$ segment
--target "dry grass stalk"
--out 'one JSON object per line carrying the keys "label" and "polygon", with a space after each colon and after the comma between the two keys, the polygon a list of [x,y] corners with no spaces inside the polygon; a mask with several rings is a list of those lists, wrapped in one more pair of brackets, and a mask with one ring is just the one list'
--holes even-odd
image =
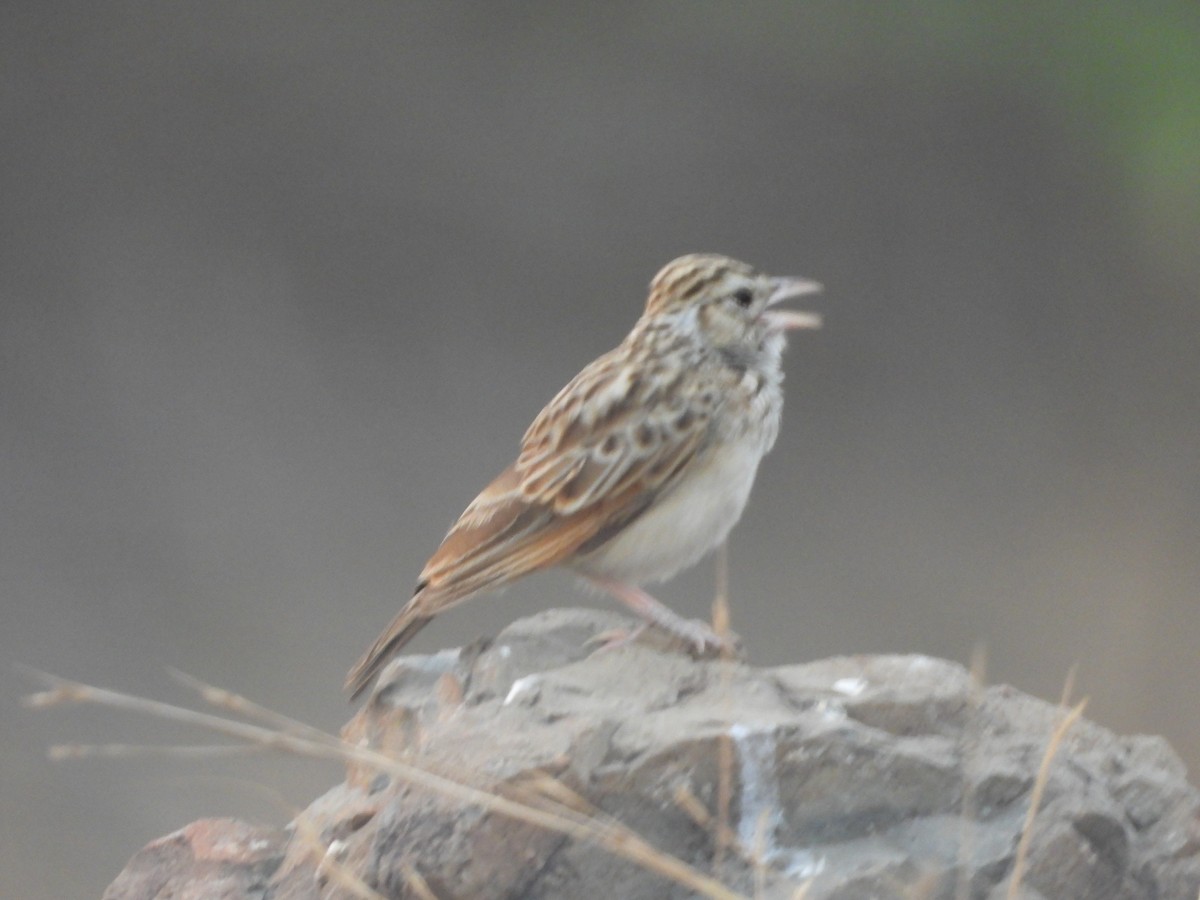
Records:
{"label": "dry grass stalk", "polygon": [[165,745],[161,746],[112,743],[99,745],[76,745],[64,744],[51,746],[47,752],[49,758],[56,761],[90,758],[126,759],[143,757],[169,757],[175,759],[197,760],[247,756],[270,753],[270,749],[256,744],[220,745]]}
{"label": "dry grass stalk", "polygon": [[[1015,857],[1012,874],[1006,895],[1007,900],[1016,900],[1024,873],[1036,816],[1048,780],[1052,762],[1067,734],[1082,715],[1088,702],[1086,698],[1068,711],[1053,731],[1044,754],[1031,792],[1030,803],[1024,822]],[[1062,705],[1066,704],[1074,679],[1074,666],[1068,674],[1064,689]]]}
{"label": "dry grass stalk", "polygon": [[731,731],[733,720],[730,692],[733,662],[727,639],[730,635],[731,613],[729,598],[729,559],[727,542],[722,542],[715,553],[715,589],[712,614],[714,632],[725,640],[721,651],[720,676],[721,694],[725,700],[724,719],[730,726],[721,731],[716,740],[717,759],[716,763],[717,775],[716,796],[717,806],[714,834],[714,871],[720,872],[726,854],[732,842],[730,823],[733,786],[734,749]]}
{"label": "dry grass stalk", "polygon": [[707,829],[713,826],[714,818],[704,804],[686,784],[681,784],[676,787],[673,798],[676,805],[699,827]]}
{"label": "dry grass stalk", "polygon": [[226,710],[233,714],[260,721],[283,733],[304,735],[316,740],[324,740],[331,737],[313,726],[264,707],[251,701],[243,696],[222,688],[212,685],[176,669],[168,667],[168,674],[180,684],[196,692],[204,702],[214,707]]}
{"label": "dry grass stalk", "polygon": [[406,864],[402,871],[406,884],[420,900],[439,900],[439,899],[426,880],[411,864]]}
{"label": "dry grass stalk", "polygon": [[[678,785],[672,798],[676,805],[699,827],[716,831],[720,826],[715,817],[695,794],[685,785]],[[732,829],[727,826],[723,830],[725,845],[749,866],[755,868],[761,865],[765,854],[753,847],[745,846]],[[769,816],[769,811],[764,811],[763,816]]]}
{"label": "dry grass stalk", "polygon": [[339,859],[338,855],[345,845],[340,841],[334,841],[326,846],[317,831],[307,819],[301,815],[293,817],[294,833],[310,850],[309,857],[315,861],[315,877],[322,887],[331,882],[360,900],[388,900],[385,896],[376,891]]}
{"label": "dry grass stalk", "polygon": [[966,784],[960,818],[960,833],[957,860],[958,874],[956,886],[956,900],[968,900],[971,889],[969,875],[971,858],[975,848],[976,797],[971,787],[970,768],[973,745],[972,740],[976,732],[974,725],[977,720],[986,681],[987,663],[987,652],[984,644],[976,644],[972,649],[969,672],[969,702],[972,714],[964,729],[961,749],[964,777]]}
{"label": "dry grass stalk", "polygon": [[[286,730],[266,727],[42,674],[50,689],[24,698],[25,705],[36,710],[72,704],[96,705],[153,716],[186,725],[198,726],[254,746],[313,758],[362,764],[458,802],[478,806],[500,815],[560,833],[574,839],[592,841],[609,852],[671,880],[703,896],[720,900],[743,900],[747,899],[682,861],[658,850],[618,821],[583,814],[557,803],[546,809],[546,804],[531,805],[450,779],[425,768],[343,740],[274,713],[232,694],[202,685],[202,696],[217,704],[286,725]],[[93,756],[96,748],[80,745],[50,748],[52,758]]]}

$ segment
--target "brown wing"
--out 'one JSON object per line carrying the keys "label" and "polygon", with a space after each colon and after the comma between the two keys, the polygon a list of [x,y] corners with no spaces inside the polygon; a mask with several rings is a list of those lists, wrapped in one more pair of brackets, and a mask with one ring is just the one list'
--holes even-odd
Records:
{"label": "brown wing", "polygon": [[606,533],[615,531],[641,513],[676,477],[704,443],[717,392],[687,389],[697,382],[694,371],[677,372],[674,383],[646,366],[628,366],[624,346],[597,359],[572,380],[540,413],[525,434],[517,461],[480,493],[454,525],[421,574],[421,589],[436,588],[442,608],[482,588],[498,586],[537,569],[552,566]]}
{"label": "brown wing", "polygon": [[358,693],[388,659],[433,616],[483,590],[499,587],[531,572],[558,564],[583,547],[594,548],[635,518],[672,484],[705,442],[717,392],[684,389],[697,382],[692,371],[675,373],[683,380],[673,384],[651,369],[627,366],[624,346],[589,365],[546,406],[525,434],[518,459],[481,492],[460,517],[422,571],[416,593],[353,670],[346,684]]}
{"label": "brown wing", "polygon": [[719,400],[716,388],[691,368],[627,364],[623,346],[588,366],[550,402],[526,432],[516,465],[522,493],[531,501],[546,505],[562,516],[606,504],[611,497],[624,495],[631,489],[652,497],[664,490],[704,444],[712,414]]}

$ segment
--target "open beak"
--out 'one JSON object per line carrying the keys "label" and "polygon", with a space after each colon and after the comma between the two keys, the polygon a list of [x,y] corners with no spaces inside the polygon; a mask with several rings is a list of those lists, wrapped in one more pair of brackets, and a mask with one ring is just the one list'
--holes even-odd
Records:
{"label": "open beak", "polygon": [[761,314],[769,326],[781,330],[812,329],[821,328],[822,320],[820,314],[814,312],[771,309],[778,304],[799,297],[817,293],[824,289],[820,283],[808,279],[788,277],[773,278],[775,286],[768,301],[768,309]]}

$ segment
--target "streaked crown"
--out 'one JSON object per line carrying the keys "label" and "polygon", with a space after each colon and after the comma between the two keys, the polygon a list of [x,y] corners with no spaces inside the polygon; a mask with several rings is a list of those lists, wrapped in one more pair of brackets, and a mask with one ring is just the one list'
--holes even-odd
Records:
{"label": "streaked crown", "polygon": [[718,254],[690,254],[678,258],[664,266],[652,280],[645,310],[646,315],[657,315],[694,302],[712,289],[722,287],[732,276],[751,277],[755,275],[755,270],[747,264]]}

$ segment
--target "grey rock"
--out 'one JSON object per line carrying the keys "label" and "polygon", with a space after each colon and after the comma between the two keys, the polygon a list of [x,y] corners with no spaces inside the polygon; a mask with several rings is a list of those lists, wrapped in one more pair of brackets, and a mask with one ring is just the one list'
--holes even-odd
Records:
{"label": "grey rock", "polygon": [[[745,896],[823,900],[866,898],[998,898],[1006,895],[1035,777],[1063,709],[1005,687],[976,688],[963,666],[922,656],[846,657],[766,670],[736,660],[699,660],[651,638],[595,653],[591,640],[627,621],[607,613],[553,609],[509,626],[494,639],[457,650],[396,660],[344,735],[495,794],[596,822],[619,822],[656,848]],[[361,883],[387,897],[419,896],[418,881],[440,898],[686,898],[697,892],[601,845],[429,792],[354,763],[345,781],[312,804],[284,834],[258,835],[260,855],[232,856],[207,870],[167,838],[143,850],[106,894],[106,900],[164,897],[153,885],[198,886],[188,897],[351,898]],[[1080,720],[1058,748],[1034,825],[1020,896],[1032,900],[1194,900],[1200,891],[1200,799],[1177,756],[1161,738],[1122,737]],[[731,847],[717,841],[724,783]]]}

